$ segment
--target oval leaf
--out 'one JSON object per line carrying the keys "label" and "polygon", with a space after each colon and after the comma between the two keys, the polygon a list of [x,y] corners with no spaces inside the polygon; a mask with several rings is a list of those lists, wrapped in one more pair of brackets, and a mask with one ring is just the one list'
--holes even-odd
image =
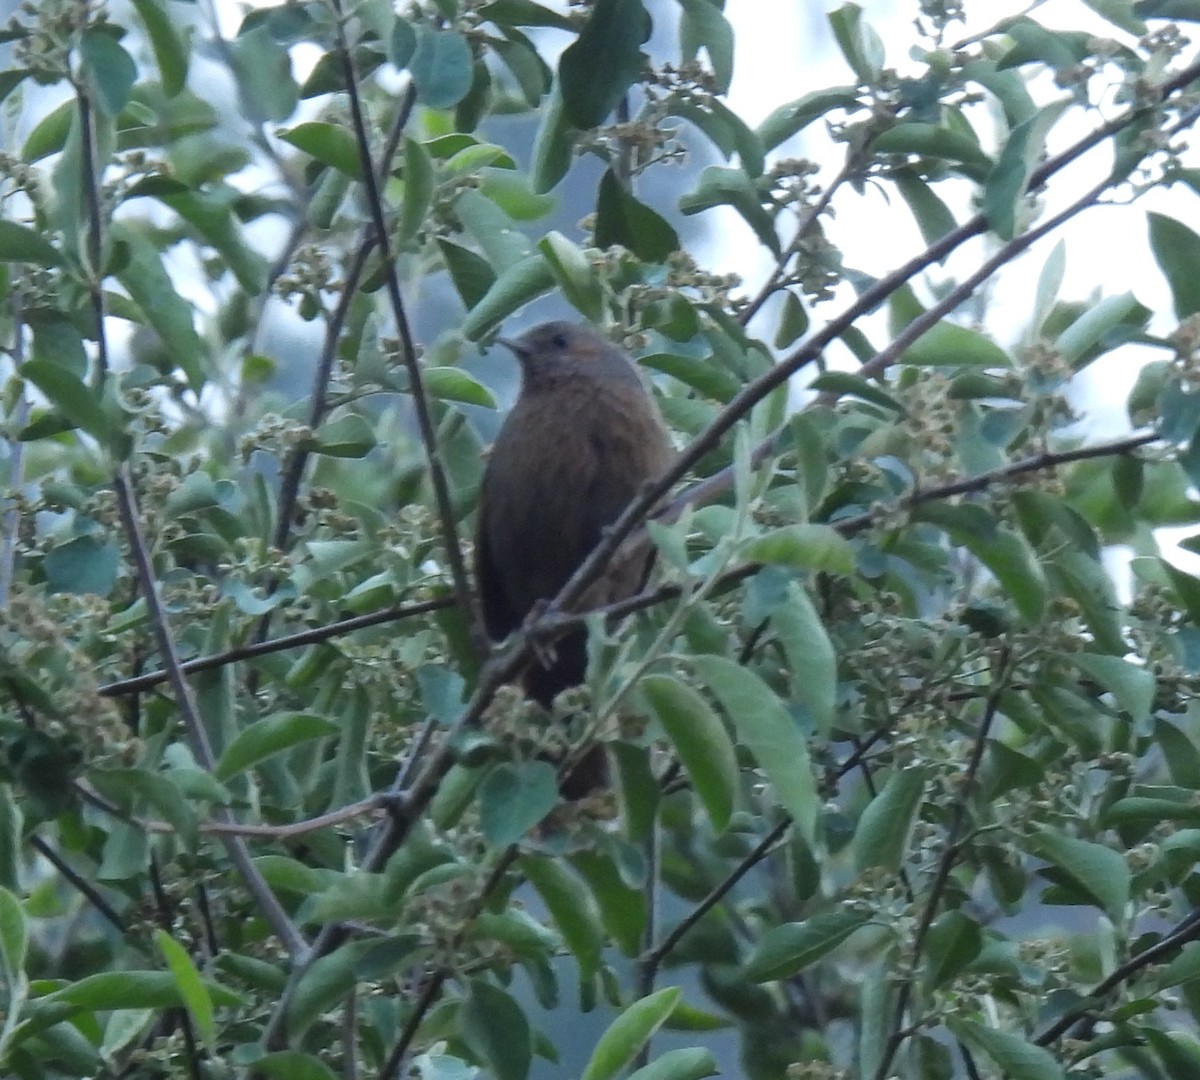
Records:
{"label": "oval leaf", "polygon": [[654,714],[666,731],[692,781],[695,790],[709,817],[715,831],[721,832],[729,822],[737,785],[737,763],[732,744],[722,722],[699,694],[671,676],[650,675],[642,680],[641,687]]}

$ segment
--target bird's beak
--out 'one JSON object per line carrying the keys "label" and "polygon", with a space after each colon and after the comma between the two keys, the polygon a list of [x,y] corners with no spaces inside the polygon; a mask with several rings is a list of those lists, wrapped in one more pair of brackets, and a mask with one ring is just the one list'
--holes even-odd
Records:
{"label": "bird's beak", "polygon": [[504,346],[511,350],[519,359],[525,359],[528,355],[529,351],[519,340],[498,335],[495,339],[496,343]]}

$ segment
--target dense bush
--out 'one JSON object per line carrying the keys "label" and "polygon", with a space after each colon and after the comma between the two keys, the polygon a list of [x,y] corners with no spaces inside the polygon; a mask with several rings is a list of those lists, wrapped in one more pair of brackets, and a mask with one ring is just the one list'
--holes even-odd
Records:
{"label": "dense bush", "polygon": [[[1200,185],[1185,150],[1200,109],[1200,64],[1189,42],[1200,6],[1188,0],[1098,0],[1062,5],[1099,33],[1040,24],[1038,5],[961,40],[960,4],[913,3],[910,39],[884,43],[865,9],[847,2],[827,16],[845,76],[804,94],[798,70],[770,75],[782,105],[753,128],[728,107],[735,33],[718,0],[609,0],[544,6],[529,0],[316,1],[250,9],[231,38],[218,34],[211,11],[174,0],[38,0],[3,31],[0,280],[6,506],[0,521],[0,973],[5,997],[0,1066],[5,1076],[469,1076],[517,1080],[563,1051],[549,1074],[677,1080],[707,1075],[917,1077],[1200,1076],[1200,711],[1200,581],[1160,555],[1157,529],[1200,524],[1200,236],[1185,223]],[[469,547],[483,451],[512,392],[509,361],[480,349],[498,330],[569,309],[638,355],[682,450],[676,467],[633,505],[562,596],[488,657],[473,615]],[[659,561],[646,593],[586,620],[591,636],[589,682],[559,699],[554,724],[507,684],[569,624],[583,590],[625,538],[648,531]],[[1072,261],[1059,235],[1078,218],[1104,228],[1121,203],[1162,275],[1123,284],[1135,254],[1113,244],[1106,266]],[[1120,432],[1079,423],[1108,383],[1087,378],[1100,358],[1141,368]],[[613,793],[563,804],[554,773],[601,740],[616,764]],[[767,271],[701,262],[706,222],[766,255]],[[888,236],[854,234],[856,214],[888,199]],[[855,268],[865,248],[895,263],[884,274]],[[1001,327],[988,298],[997,281],[1012,294]]]}

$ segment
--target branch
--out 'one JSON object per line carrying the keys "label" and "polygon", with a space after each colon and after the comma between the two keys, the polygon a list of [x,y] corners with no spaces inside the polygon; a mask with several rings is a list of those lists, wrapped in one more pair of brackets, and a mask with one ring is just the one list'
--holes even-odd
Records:
{"label": "branch", "polygon": [[[376,246],[378,236],[376,223],[371,223],[364,228],[352,260],[347,269],[337,304],[327,323],[322,352],[314,372],[307,422],[309,428],[315,431],[329,410],[328,391],[341,334],[369,256]],[[310,453],[307,449],[299,447],[290,452],[283,466],[274,546],[284,551],[288,544],[295,504],[304,470]],[[379,181],[383,182],[390,171],[398,143],[415,105],[415,85],[410,81],[402,98],[379,165]]]}
{"label": "branch", "polygon": [[[431,973],[391,1052],[378,1074],[379,1080],[391,1080],[405,1074],[401,1066],[424,1018],[438,999],[442,989],[451,972],[443,966]],[[515,844],[505,849],[470,907],[456,936],[448,949],[452,954],[461,943],[466,932],[482,910],[489,896],[499,884],[517,857],[518,850]]]}
{"label": "branch", "polygon": [[696,923],[723,899],[726,894],[759,862],[771,853],[777,843],[785,834],[792,824],[791,816],[785,814],[781,821],[777,823],[725,879],[716,885],[663,939],[657,946],[638,959],[639,967],[654,970]]}
{"label": "branch", "polygon": [[1144,950],[1117,968],[1088,994],[1084,1001],[1065,1013],[1041,1035],[1034,1040],[1037,1045],[1046,1046],[1063,1036],[1074,1023],[1088,1015],[1099,1002],[1122,983],[1138,972],[1176,952],[1185,945],[1200,938],[1200,910],[1193,910],[1169,934],[1154,945]]}
{"label": "branch", "polygon": [[[343,0],[333,0],[338,50],[341,56],[352,119],[363,175],[363,182],[385,274],[386,289],[401,346],[401,358],[410,379],[410,390],[434,495],[444,545],[458,602],[475,632],[479,623],[475,616],[473,601],[455,521],[448,480],[443,463],[431,409],[402,297],[380,189],[372,159],[353,58],[346,35],[346,19]],[[415,88],[410,86],[409,93],[415,95]]]}
{"label": "branch", "polygon": [[[647,485],[606,532],[604,537],[545,610],[549,612],[570,610],[602,572],[619,547],[683,476],[720,443],[725,434],[752,408],[807,364],[819,357],[826,346],[843,334],[855,321],[875,309],[922,270],[939,261],[973,237],[986,231],[987,221],[981,214],[943,236],[915,257],[868,288],[835,319],[814,334],[793,353],[739,391],[661,476]],[[1094,146],[1147,113],[1152,106],[1138,106],[1103,125],[1037,169],[1032,176],[1027,190],[1032,190]],[[1159,87],[1158,102],[1200,77],[1200,60]],[[1027,234],[1008,243],[986,264],[989,274],[1024,250],[1032,241]],[[922,315],[924,329],[949,314],[966,297],[958,291],[932,307]],[[1068,209],[1077,213],[1081,206]]]}
{"label": "branch", "polygon": [[[283,637],[238,647],[181,663],[181,671],[187,674],[219,668],[235,662],[321,642],[362,629],[425,614],[454,606],[455,600],[444,597],[408,605],[393,607],[342,620],[328,625],[297,632]],[[100,696],[113,697],[137,694],[170,679],[169,671],[161,669],[99,686],[96,691]]]}
{"label": "branch", "polygon": [[[113,481],[121,520],[132,550],[139,589],[146,602],[150,622],[194,756],[200,766],[211,773],[215,767],[216,759],[189,685],[184,675],[168,620],[160,599],[150,555],[143,532],[127,463],[121,464]],[[244,841],[238,836],[221,836],[222,841],[233,863],[271,926],[295,962],[308,955],[309,947],[297,928],[291,921],[254,864]],[[234,818],[226,811],[220,810],[221,819],[232,824]]]}
{"label": "branch", "polygon": [[[10,601],[21,516],[15,501],[6,509],[4,516],[2,545],[0,549],[0,610],[7,610]],[[25,332],[23,282],[13,283],[11,295],[11,317],[13,332],[13,342],[11,353],[14,374],[19,381],[24,360]],[[9,467],[8,486],[16,495],[24,485],[25,442],[11,436],[6,436]],[[21,385],[14,408],[14,428],[18,431],[26,425],[31,405],[25,387]]]}
{"label": "branch", "polygon": [[860,162],[853,148],[848,148],[846,159],[838,173],[834,176],[816,201],[802,213],[791,242],[773,268],[767,280],[745,307],[738,313],[737,320],[742,326],[746,326],[766,303],[768,299],[783,287],[784,270],[788,261],[799,249],[801,244],[821,216],[825,213],[837,191],[859,167]]}
{"label": "branch", "polygon": [[935,873],[913,942],[911,964],[898,992],[892,1032],[884,1048],[875,1075],[875,1080],[886,1080],[890,1073],[891,1064],[906,1036],[903,1025],[926,936],[936,916],[951,872],[960,852],[959,839],[967,818],[967,801],[973,790],[993,721],[998,710],[1000,696],[1006,688],[1010,671],[1011,647],[1005,644],[996,663],[996,672],[960,789],[954,803],[950,825],[946,833],[945,847]]}
{"label": "branch", "polygon": [[75,85],[80,127],[82,182],[87,204],[88,220],[87,243],[87,279],[93,318],[96,324],[97,360],[97,383],[102,386],[107,376],[110,364],[106,334],[104,330],[105,302],[102,286],[103,270],[103,223],[100,199],[100,182],[97,147],[90,99],[82,82]]}
{"label": "branch", "polygon": [[119,932],[123,934],[128,930],[123,919],[108,902],[95,886],[71,867],[48,842],[35,833],[29,837],[30,846],[45,858],[57,871],[70,884]]}

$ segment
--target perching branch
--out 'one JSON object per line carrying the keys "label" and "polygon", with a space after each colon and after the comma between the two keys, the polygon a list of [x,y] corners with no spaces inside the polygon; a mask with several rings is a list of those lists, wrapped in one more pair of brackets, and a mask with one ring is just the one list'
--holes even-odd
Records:
{"label": "perching branch", "polygon": [[[938,240],[865,291],[844,311],[773,368],[743,387],[722,409],[711,423],[685,448],[670,467],[635,498],[548,606],[546,611],[569,611],[601,573],[617,550],[679,480],[722,440],[735,424],[770,393],[782,385],[862,317],[876,308],[917,275],[987,228],[987,221],[981,214]],[[1132,108],[1092,132],[1033,172],[1027,189],[1032,190],[1094,146],[1146,114],[1152,106],[1143,105]],[[988,275],[1024,251],[1029,244],[1028,234],[1005,244],[987,263]],[[1160,87],[1157,100],[1163,99],[1200,77],[1200,61],[1187,67]],[[967,294],[935,303],[922,316],[925,329],[952,312]]]}

